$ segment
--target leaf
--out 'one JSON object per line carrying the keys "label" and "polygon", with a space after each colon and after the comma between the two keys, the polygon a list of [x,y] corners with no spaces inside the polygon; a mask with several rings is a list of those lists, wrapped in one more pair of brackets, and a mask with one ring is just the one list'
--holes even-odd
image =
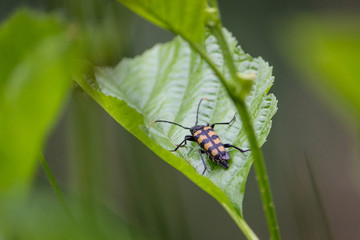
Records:
{"label": "leaf", "polygon": [[133,240],[150,239],[143,235],[141,229],[135,228],[109,209],[100,204],[96,204],[97,211],[95,215],[90,215],[88,208],[84,208],[83,203],[77,198],[72,198],[68,196],[73,212],[82,213],[82,215],[78,214],[76,220],[69,218],[64,214],[63,210],[54,197],[53,192],[45,191],[33,190],[30,194],[29,200],[17,206],[16,211],[14,211],[14,202],[5,212],[2,212],[1,219],[6,214],[6,221],[1,222],[1,235],[2,239],[33,240],[59,240],[82,239],[92,240],[107,239],[118,239]]}
{"label": "leaf", "polygon": [[291,63],[308,77],[328,99],[332,99],[333,102],[343,102],[360,120],[360,99],[359,95],[360,83],[360,70],[359,66],[360,46],[360,18],[357,16],[333,14],[325,14],[309,15],[300,15],[290,22],[285,34],[282,34],[287,42],[283,44],[291,54],[287,56],[291,61]]}
{"label": "leaf", "polygon": [[6,22],[0,28],[0,50],[1,54],[0,63],[0,155],[0,194],[22,190],[28,186],[35,169],[39,152],[50,129],[54,122],[68,90],[72,73],[80,67],[76,59],[81,53],[73,33],[68,31],[67,27],[58,17],[22,9],[17,12]]}
{"label": "leaf", "polygon": [[[97,68],[93,77],[76,79],[83,89],[91,96],[118,122],[164,160],[184,174],[204,190],[217,199],[237,222],[242,216],[242,203],[246,179],[253,161],[250,151],[243,154],[234,149],[229,150],[231,157],[229,169],[225,170],[205,157],[208,170],[202,177],[204,167],[198,152],[199,146],[192,141],[174,153],[169,151],[182,141],[185,135],[190,135],[189,131],[176,126],[164,123],[155,123],[147,130],[147,126],[152,120],[163,119],[176,122],[189,127],[194,125],[197,105],[201,97],[206,97],[210,99],[201,106],[199,117],[199,124],[229,121],[236,111],[220,82],[199,55],[192,51],[186,42],[178,37],[169,43],[156,45],[142,55],[132,59],[124,59],[116,68]],[[273,82],[269,65],[260,58],[255,59],[244,53],[231,36],[227,34],[228,41],[230,42],[236,65],[240,72],[247,73],[256,73],[257,77],[252,90],[246,101],[251,112],[251,116],[259,142],[263,145],[271,127],[271,117],[275,114],[277,102],[273,94],[266,95]],[[248,149],[248,142],[239,117],[231,126],[216,125],[215,129],[224,143],[231,143],[244,149]],[[225,69],[220,48],[213,36],[207,34],[205,44],[208,52],[221,69]]]}
{"label": "leaf", "polygon": [[205,34],[205,20],[206,16],[205,12],[207,0],[195,0],[197,1],[189,0],[139,0],[117,0],[139,15],[159,26],[195,42],[199,42]]}

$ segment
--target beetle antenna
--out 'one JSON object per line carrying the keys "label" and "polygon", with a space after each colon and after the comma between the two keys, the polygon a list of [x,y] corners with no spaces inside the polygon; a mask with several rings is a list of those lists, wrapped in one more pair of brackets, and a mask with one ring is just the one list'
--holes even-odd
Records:
{"label": "beetle antenna", "polygon": [[196,121],[194,126],[196,126],[198,122],[198,116],[200,107],[202,100],[205,100],[203,99],[208,100],[210,100],[206,97],[205,97],[201,98],[201,99],[199,103],[197,108]]}
{"label": "beetle antenna", "polygon": [[173,124],[181,127],[185,129],[191,129],[189,127],[185,127],[177,123],[169,121],[163,120],[158,120],[154,121],[150,122],[150,123],[147,128],[150,128],[152,124],[153,124],[157,122],[163,122]]}

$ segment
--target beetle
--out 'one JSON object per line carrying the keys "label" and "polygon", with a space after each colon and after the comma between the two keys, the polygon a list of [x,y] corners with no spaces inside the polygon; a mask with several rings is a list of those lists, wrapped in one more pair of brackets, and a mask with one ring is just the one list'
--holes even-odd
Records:
{"label": "beetle", "polygon": [[244,150],[233,145],[228,143],[224,144],[222,142],[214,130],[215,125],[230,125],[234,121],[236,117],[236,112],[232,119],[228,122],[222,122],[204,125],[198,125],[198,116],[200,107],[202,100],[209,100],[207,97],[202,97],[198,104],[196,116],[196,121],[194,127],[185,127],[177,123],[165,120],[159,120],[153,121],[149,124],[148,128],[153,124],[159,122],[170,123],[186,129],[190,130],[191,135],[186,135],[183,140],[175,149],[169,151],[176,152],[180,147],[184,147],[188,141],[192,141],[196,142],[202,148],[198,150],[204,166],[203,176],[207,169],[203,156],[204,152],[208,157],[209,159],[223,167],[225,169],[229,168],[229,164],[230,154],[224,149],[232,147],[238,150],[243,153],[248,151],[251,149]]}

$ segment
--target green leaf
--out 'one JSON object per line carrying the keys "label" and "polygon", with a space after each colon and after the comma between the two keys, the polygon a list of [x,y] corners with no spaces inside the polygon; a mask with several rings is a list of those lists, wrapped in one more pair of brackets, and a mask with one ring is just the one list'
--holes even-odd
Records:
{"label": "green leaf", "polygon": [[[92,215],[84,208],[83,204],[79,204],[79,199],[68,196],[73,211],[77,213],[82,213],[82,215],[78,214],[76,221],[66,216],[54,196],[52,192],[45,191],[33,190],[30,195],[29,200],[17,206],[16,211],[14,211],[14,204],[11,204],[9,208],[5,211],[7,221],[1,222],[1,239],[34,240],[59,240],[82,239],[92,240],[107,239],[119,239],[132,240],[151,239],[142,234],[142,229],[135,228],[121,218],[111,210],[100,204],[96,206],[97,210],[96,214]],[[1,218],[4,218],[4,212],[2,212]]]}
{"label": "green leaf", "polygon": [[[229,169],[225,170],[204,156],[208,167],[207,172],[202,176],[204,168],[198,152],[199,146],[192,141],[174,153],[168,151],[175,148],[190,132],[179,127],[164,123],[154,123],[149,130],[147,126],[152,120],[163,119],[176,122],[189,127],[194,125],[197,105],[201,97],[207,97],[210,101],[204,101],[199,113],[199,124],[229,121],[233,116],[236,110],[218,79],[199,55],[192,51],[188,44],[178,37],[169,43],[157,45],[140,56],[133,59],[124,59],[116,68],[97,68],[92,77],[76,79],[82,88],[90,95],[118,122],[164,160],[180,171],[221,203],[238,224],[242,216],[242,203],[246,179],[253,161],[251,152],[241,153],[233,148],[228,151],[231,156]],[[271,127],[271,117],[275,114],[277,102],[273,94],[266,95],[273,82],[269,65],[260,58],[255,59],[244,53],[231,36],[227,34],[238,70],[243,73],[253,73],[257,76],[251,92],[246,99],[246,103],[250,110],[253,123],[260,144],[264,143]],[[229,126],[219,125],[214,128],[224,143],[229,143],[245,149],[249,147],[241,121],[238,117],[235,122]],[[208,34],[204,43],[208,52],[221,69],[225,69],[220,48],[214,37]]]}
{"label": "green leaf", "polygon": [[72,32],[68,31],[67,26],[58,17],[30,11],[23,9],[14,14],[11,18],[2,25],[0,31],[0,50],[1,54],[0,63],[0,155],[0,195],[9,192],[15,192],[28,186],[35,169],[38,156],[45,138],[54,122],[70,86],[71,74],[80,67],[76,58],[81,54]]}
{"label": "green leaf", "polygon": [[326,13],[328,14],[304,15],[300,15],[290,22],[288,27],[284,35],[286,41],[283,45],[288,49],[286,57],[290,58],[292,64],[307,76],[327,98],[332,100],[332,103],[341,102],[345,104],[352,113],[360,120],[360,99],[359,95],[360,83],[360,70],[359,66],[360,46],[360,18],[356,16]]}
{"label": "green leaf", "polygon": [[204,35],[205,31],[205,22],[206,16],[205,12],[207,0],[195,0],[197,1],[189,0],[148,0],[117,0],[133,11],[153,23],[174,33],[182,36],[189,40],[196,42],[200,41]]}

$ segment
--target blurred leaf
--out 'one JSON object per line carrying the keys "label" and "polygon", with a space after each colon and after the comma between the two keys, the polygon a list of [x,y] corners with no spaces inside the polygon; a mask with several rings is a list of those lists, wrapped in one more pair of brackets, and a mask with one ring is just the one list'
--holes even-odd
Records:
{"label": "blurred leaf", "polygon": [[360,69],[359,65],[360,47],[360,17],[331,14],[322,15],[318,14],[315,15],[300,15],[290,23],[285,34],[287,37],[284,45],[287,49],[287,57],[291,58],[293,65],[306,74],[311,80],[319,85],[319,90],[323,91],[328,98],[335,99],[336,102],[342,101],[360,118],[360,97],[359,93],[360,85]]}
{"label": "blurred leaf", "polygon": [[204,35],[205,31],[205,20],[206,16],[205,11],[207,0],[199,0],[195,1],[191,0],[150,0],[152,1],[144,0],[117,0],[133,11],[151,22],[174,33],[182,36],[189,40],[196,42],[200,41]]}
{"label": "blurred leaf", "polygon": [[128,38],[128,31],[125,30],[132,27],[130,26],[128,17],[129,13],[126,8],[121,5],[117,2],[112,0],[98,0],[82,1],[65,0],[61,1],[44,1],[51,9],[62,9],[68,18],[78,26],[82,36],[82,43],[86,49],[86,59],[99,66],[110,65],[115,65],[121,59],[125,44],[125,42]]}
{"label": "blurred leaf", "polygon": [[[205,157],[208,171],[202,176],[204,168],[198,152],[199,146],[193,142],[173,153],[169,151],[182,141],[189,132],[179,127],[164,123],[157,123],[147,130],[147,125],[153,120],[164,119],[176,122],[189,127],[194,125],[197,105],[201,97],[208,97],[210,101],[203,103],[199,116],[199,124],[229,121],[233,116],[236,110],[219,81],[208,66],[197,53],[192,52],[187,43],[178,37],[169,43],[157,45],[140,56],[133,59],[124,59],[116,68],[97,68],[93,76],[86,79],[82,78],[77,79],[78,83],[117,121],[163,159],[185,175],[220,202],[237,223],[242,216],[242,203],[246,179],[252,162],[251,152],[243,154],[233,149],[229,150],[231,157],[229,170],[225,170]],[[257,77],[252,90],[246,101],[249,108],[258,139],[262,146],[271,127],[271,117],[275,114],[277,101],[273,95],[267,93],[273,82],[271,74],[271,68],[260,58],[254,59],[242,51],[240,47],[236,47],[237,43],[228,33],[227,38],[231,43],[231,49],[234,54],[235,63],[240,72],[247,73],[256,73]],[[242,128],[242,124],[238,118],[231,126],[217,126],[216,131],[224,143],[231,143],[244,149],[248,148],[246,135]],[[223,61],[220,48],[213,36],[207,35],[205,43],[208,52],[221,69]]]}
{"label": "blurred leaf", "polygon": [[[5,230],[7,231],[0,231],[0,239],[35,240],[63,240],[86,239],[92,240],[107,239],[120,239],[129,240],[152,239],[149,237],[145,237],[140,233],[140,229],[136,229],[128,224],[128,223],[105,207],[101,205],[96,205],[97,212],[96,217],[96,221],[92,221],[87,218],[82,218],[75,220],[67,218],[57,201],[52,194],[37,190],[30,194],[28,201],[18,206],[17,210],[10,209],[6,212],[7,216],[7,222],[1,225],[0,230]],[[74,212],[82,212],[84,207],[80,204],[77,204],[78,199],[72,199],[71,205]],[[2,232],[6,232],[6,237],[1,235]],[[11,227],[11,233],[8,232]]]}
{"label": "blurred leaf", "polygon": [[10,191],[22,190],[28,185],[37,163],[37,158],[42,145],[59,111],[70,85],[71,76],[79,67],[77,58],[81,52],[75,40],[75,36],[58,17],[23,9],[14,14],[10,19],[1,26],[0,33],[0,50],[1,54],[0,63],[0,155],[0,194]]}

